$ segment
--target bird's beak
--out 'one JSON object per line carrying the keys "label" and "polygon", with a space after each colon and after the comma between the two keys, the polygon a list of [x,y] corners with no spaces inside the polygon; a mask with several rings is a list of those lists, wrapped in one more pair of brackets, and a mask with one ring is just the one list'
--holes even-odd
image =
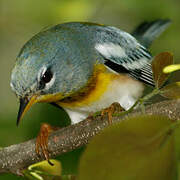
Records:
{"label": "bird's beak", "polygon": [[26,98],[28,97],[22,98],[20,98],[20,105],[18,113],[17,121],[16,124],[19,125],[20,121],[23,117],[25,114],[29,109],[36,101],[37,96],[33,96],[30,98]]}

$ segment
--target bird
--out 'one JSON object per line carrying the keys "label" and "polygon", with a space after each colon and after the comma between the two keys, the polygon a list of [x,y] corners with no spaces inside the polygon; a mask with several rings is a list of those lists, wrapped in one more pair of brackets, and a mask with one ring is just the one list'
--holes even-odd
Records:
{"label": "bird", "polygon": [[31,38],[22,48],[16,59],[15,65],[12,70],[10,86],[19,100],[20,104],[17,119],[17,125],[25,114],[33,104],[45,102],[64,109],[70,117],[72,124],[78,123],[88,117],[89,114],[96,112],[108,107],[114,102],[118,102],[123,109],[127,110],[132,107],[135,102],[142,96],[145,85],[154,86],[153,74],[151,66],[152,56],[148,49],[152,43],[172,22],[168,19],[160,19],[152,21],[148,21],[141,23],[131,34],[115,27],[101,24],[88,22],[70,22],[56,25],[42,30]]}

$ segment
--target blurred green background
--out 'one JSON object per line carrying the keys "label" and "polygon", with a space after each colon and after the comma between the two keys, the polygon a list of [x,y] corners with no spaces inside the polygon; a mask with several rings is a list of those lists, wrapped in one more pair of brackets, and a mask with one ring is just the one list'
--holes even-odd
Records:
{"label": "blurred green background", "polygon": [[[173,23],[170,27],[159,39],[155,41],[151,49],[152,54],[156,55],[158,53],[165,51],[169,51],[173,53],[175,58],[175,62],[180,62],[180,52],[179,48],[180,36],[180,15],[179,11],[180,7],[180,0],[160,0],[156,1],[134,0],[53,0],[0,0],[0,88],[0,147],[2,147],[28,140],[29,139],[35,137],[39,131],[40,123],[44,122],[48,122],[52,125],[61,126],[68,125],[69,123],[67,115],[58,109],[47,104],[37,104],[27,113],[19,127],[16,127],[16,118],[19,104],[15,96],[12,92],[9,85],[11,72],[17,55],[23,44],[35,34],[46,27],[65,22],[74,21],[88,21],[106,24],[118,27],[126,31],[130,32],[140,23],[145,20],[154,20],[160,18],[167,18],[172,19]],[[78,154],[82,152],[81,148],[74,153],[67,154],[61,157],[63,164],[64,173],[76,173],[77,169],[76,165],[79,158]],[[22,179],[11,175],[2,175],[0,179]],[[173,77],[175,80],[179,79],[180,74],[176,73]]]}

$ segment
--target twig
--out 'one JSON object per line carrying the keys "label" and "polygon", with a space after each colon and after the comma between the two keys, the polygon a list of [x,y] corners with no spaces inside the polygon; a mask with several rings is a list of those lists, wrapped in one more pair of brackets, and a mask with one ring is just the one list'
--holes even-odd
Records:
{"label": "twig", "polygon": [[[77,124],[69,126],[65,128],[59,130],[50,135],[48,144],[50,153],[50,157],[54,157],[73,150],[87,144],[89,140],[103,129],[108,126],[108,119],[105,115],[104,117],[97,116],[85,120]],[[21,170],[25,169],[30,165],[34,163],[42,160],[42,158],[38,157],[35,151],[35,138],[26,142],[9,146],[4,148],[0,150],[0,173],[5,173],[10,172],[18,175],[22,175]],[[146,108],[146,114],[157,114],[166,115],[173,120],[180,120],[180,101],[170,100],[166,101],[149,105]],[[125,116],[134,116],[141,113],[138,109]],[[113,123],[123,120],[126,117],[113,117]]]}

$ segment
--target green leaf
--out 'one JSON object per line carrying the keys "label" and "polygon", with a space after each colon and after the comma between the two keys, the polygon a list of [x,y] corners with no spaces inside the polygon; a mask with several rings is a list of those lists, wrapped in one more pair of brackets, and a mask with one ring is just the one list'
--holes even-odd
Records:
{"label": "green leaf", "polygon": [[167,52],[163,52],[154,57],[154,58],[152,62],[152,68],[154,80],[157,88],[163,87],[161,86],[165,83],[169,76],[168,74],[163,73],[163,69],[167,66],[173,64],[173,55],[171,53]]}
{"label": "green leaf", "polygon": [[174,178],[176,166],[175,160],[173,132],[172,130],[173,124],[168,118],[156,115],[148,116],[144,115],[141,116],[129,118],[117,124],[111,126],[107,128],[98,135],[94,137],[88,146],[86,150],[81,159],[79,169],[79,175],[78,180],[120,180],[162,180],[168,180]]}
{"label": "green leaf", "polygon": [[24,171],[24,174],[28,179],[33,180],[51,180],[60,179],[60,177],[62,169],[61,170],[61,165],[60,161],[54,160],[55,159],[50,159],[50,162],[54,165],[50,165],[47,160],[39,162],[32,165],[28,167],[28,169]]}
{"label": "green leaf", "polygon": [[162,88],[160,92],[162,96],[167,97],[165,98],[175,99],[179,99],[180,97],[180,82],[176,82],[171,84],[170,84]]}
{"label": "green leaf", "polygon": [[167,66],[163,69],[163,73],[170,73],[174,72],[178,70],[180,70],[180,64],[173,64],[168,66]]}

